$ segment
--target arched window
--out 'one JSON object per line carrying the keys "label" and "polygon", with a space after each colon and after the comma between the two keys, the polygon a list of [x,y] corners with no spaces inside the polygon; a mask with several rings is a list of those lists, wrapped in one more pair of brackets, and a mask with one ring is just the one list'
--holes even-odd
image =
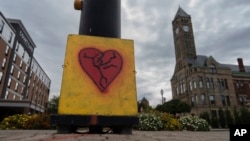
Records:
{"label": "arched window", "polygon": [[216,73],[217,71],[216,70],[216,66],[212,64],[208,67],[210,68],[210,72],[212,73]]}

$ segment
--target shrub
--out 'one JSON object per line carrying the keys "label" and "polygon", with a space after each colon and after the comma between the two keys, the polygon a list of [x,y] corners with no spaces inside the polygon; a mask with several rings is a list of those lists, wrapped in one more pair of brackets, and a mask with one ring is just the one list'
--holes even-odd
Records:
{"label": "shrub", "polygon": [[15,114],[17,115],[13,115],[5,118],[4,119],[1,123],[0,129],[1,128],[2,129],[23,129],[25,128],[25,124],[30,118],[30,116],[23,114]]}
{"label": "shrub", "polygon": [[159,130],[163,128],[163,124],[159,116],[158,116],[154,113],[143,113],[139,115],[139,130],[150,131],[155,131]]}
{"label": "shrub", "polygon": [[163,124],[163,130],[173,131],[177,131],[182,129],[182,125],[181,124],[179,121],[180,120],[175,119],[173,116],[173,115],[166,113],[162,113],[160,116],[160,118]]}
{"label": "shrub", "polygon": [[39,114],[34,114],[36,115],[32,115],[30,119],[29,118],[28,122],[25,123],[25,129],[50,129],[49,119],[49,115],[41,114],[37,115]]}
{"label": "shrub", "polygon": [[5,118],[4,119],[1,123],[0,125],[0,129],[7,129],[5,130],[12,129],[50,129],[49,118],[49,116],[47,115],[39,114],[41,115],[34,114],[36,115],[29,115],[31,116],[24,114],[17,114],[15,115],[9,116]]}
{"label": "shrub", "polygon": [[195,131],[209,131],[210,129],[209,130],[209,125],[207,121],[196,116],[193,116],[190,115],[182,117],[179,119],[182,125],[182,129],[184,130]]}

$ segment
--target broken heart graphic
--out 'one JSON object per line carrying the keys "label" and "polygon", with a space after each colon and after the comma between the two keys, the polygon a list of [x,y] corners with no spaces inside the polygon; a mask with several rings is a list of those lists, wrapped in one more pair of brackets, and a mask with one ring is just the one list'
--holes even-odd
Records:
{"label": "broken heart graphic", "polygon": [[102,52],[99,50],[95,48],[85,48],[79,51],[79,61],[82,68],[88,75],[98,87],[101,91],[104,91],[109,85],[117,76],[120,72],[122,68],[123,61],[121,56],[117,51],[113,50],[109,50]]}

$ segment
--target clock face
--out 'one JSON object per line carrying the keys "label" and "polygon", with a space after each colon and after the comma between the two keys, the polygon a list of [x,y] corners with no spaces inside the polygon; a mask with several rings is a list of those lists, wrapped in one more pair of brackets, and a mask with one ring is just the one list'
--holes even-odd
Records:
{"label": "clock face", "polygon": [[176,34],[180,33],[179,32],[179,28],[177,27],[175,31]]}
{"label": "clock face", "polygon": [[183,31],[186,32],[190,31],[189,30],[189,27],[185,25],[183,27]]}

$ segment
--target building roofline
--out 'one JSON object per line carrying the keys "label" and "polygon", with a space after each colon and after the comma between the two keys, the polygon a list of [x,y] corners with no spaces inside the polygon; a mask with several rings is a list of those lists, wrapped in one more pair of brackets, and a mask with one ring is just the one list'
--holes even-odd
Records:
{"label": "building roofline", "polygon": [[36,46],[34,42],[30,36],[28,32],[23,24],[21,20],[17,19],[6,18],[8,19],[6,20],[10,23],[18,24],[24,32],[24,33],[28,39],[31,43],[34,48],[36,48]]}
{"label": "building roofline", "polygon": [[186,17],[190,18],[192,17],[188,14],[179,6],[179,7],[174,18],[175,20],[178,16],[182,17]]}
{"label": "building roofline", "polygon": [[8,19],[4,16],[2,12],[0,10],[0,14],[1,16],[6,22],[13,31],[15,34],[16,32],[16,31],[14,27],[9,23]]}
{"label": "building roofline", "polygon": [[48,75],[41,66],[38,62],[34,56],[33,55],[32,60],[34,60],[39,67],[46,76],[50,81],[51,83],[51,80],[49,76]]}

